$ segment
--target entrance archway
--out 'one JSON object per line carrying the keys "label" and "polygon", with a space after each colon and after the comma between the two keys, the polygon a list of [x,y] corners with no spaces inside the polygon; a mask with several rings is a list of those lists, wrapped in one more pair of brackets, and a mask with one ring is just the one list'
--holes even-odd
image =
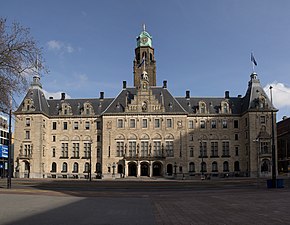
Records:
{"label": "entrance archway", "polygon": [[153,176],[161,176],[162,174],[161,175],[162,169],[162,164],[160,162],[156,162],[154,163],[153,164]]}
{"label": "entrance archway", "polygon": [[30,176],[30,163],[27,161],[25,161],[24,164],[24,178],[29,178]]}
{"label": "entrance archway", "polygon": [[141,176],[149,176],[149,164],[145,162],[141,163]]}
{"label": "entrance archway", "polygon": [[128,176],[137,176],[137,167],[136,163],[132,162],[131,161],[128,165]]}

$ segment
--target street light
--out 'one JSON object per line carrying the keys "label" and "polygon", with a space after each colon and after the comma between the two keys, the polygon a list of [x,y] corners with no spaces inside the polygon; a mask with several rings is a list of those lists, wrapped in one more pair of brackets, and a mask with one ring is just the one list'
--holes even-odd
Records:
{"label": "street light", "polygon": [[204,179],[204,169],[203,166],[204,168],[204,163],[203,159],[204,155],[204,149],[202,140],[200,140],[200,144],[201,154],[201,161],[202,159],[201,166],[201,179]]}
{"label": "street light", "polygon": [[[274,112],[273,114],[274,109],[272,108],[271,111],[272,128],[272,187],[275,188],[276,188],[277,181],[276,176],[276,156],[275,145],[274,128]],[[274,87],[270,86],[269,89],[270,89],[271,103],[272,107],[273,107],[272,89]]]}
{"label": "street light", "polygon": [[174,174],[176,177],[177,170],[176,172],[177,168],[177,164],[178,163],[174,162]]}
{"label": "street light", "polygon": [[112,167],[113,169],[113,173],[112,175],[114,178],[115,174],[115,169],[116,165],[114,161]]}
{"label": "street light", "polygon": [[257,144],[258,143],[257,159],[257,185],[259,185],[260,171],[260,159],[261,143],[260,138],[258,138],[252,141]]}
{"label": "street light", "polygon": [[92,143],[93,142],[90,142],[89,151],[90,155],[89,153],[89,179],[90,183],[92,180],[92,175],[91,177],[92,169],[91,162],[92,154],[92,150],[91,152],[92,146],[91,147]]}

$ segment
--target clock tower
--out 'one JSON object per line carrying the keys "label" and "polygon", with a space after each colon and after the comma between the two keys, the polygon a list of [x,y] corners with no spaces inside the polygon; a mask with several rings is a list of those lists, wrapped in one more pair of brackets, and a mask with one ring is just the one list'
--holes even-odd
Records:
{"label": "clock tower", "polygon": [[148,77],[149,85],[150,86],[156,86],[156,63],[154,55],[154,49],[152,46],[152,36],[146,31],[145,26],[146,25],[143,25],[143,29],[139,36],[137,38],[137,46],[135,50],[135,58],[133,64],[135,65],[133,66],[134,72],[134,86],[136,87],[140,87],[141,83],[141,77],[143,73],[143,71],[146,71]]}

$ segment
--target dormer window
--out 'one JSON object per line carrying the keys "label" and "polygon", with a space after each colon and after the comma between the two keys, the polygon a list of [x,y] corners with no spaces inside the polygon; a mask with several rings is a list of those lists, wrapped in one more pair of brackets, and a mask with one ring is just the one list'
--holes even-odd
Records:
{"label": "dormer window", "polygon": [[206,104],[203,102],[199,102],[199,112],[202,114],[206,113]]}
{"label": "dormer window", "polygon": [[25,111],[34,111],[35,109],[34,104],[32,99],[25,99],[23,103],[23,107],[22,110]]}
{"label": "dormer window", "polygon": [[221,104],[221,113],[225,113],[225,114],[229,113],[229,106],[228,102],[224,102],[224,100]]}
{"label": "dormer window", "polygon": [[259,106],[261,109],[266,108],[266,106],[265,102],[266,102],[264,97],[262,95],[259,99]]}
{"label": "dormer window", "polygon": [[84,103],[84,106],[82,114],[85,115],[90,115],[94,113],[93,107],[92,106],[89,102],[85,102],[87,103]]}
{"label": "dormer window", "polygon": [[67,103],[62,103],[60,112],[58,113],[61,115],[72,115],[72,111],[71,106]]}

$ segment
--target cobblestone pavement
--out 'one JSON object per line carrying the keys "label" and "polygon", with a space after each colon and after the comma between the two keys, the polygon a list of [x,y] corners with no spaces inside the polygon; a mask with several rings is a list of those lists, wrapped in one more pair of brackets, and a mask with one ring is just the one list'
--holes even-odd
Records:
{"label": "cobblestone pavement", "polygon": [[289,210],[290,206],[290,197],[289,180],[285,181],[285,188],[277,189],[268,189],[264,181],[258,182],[253,179],[235,180],[203,181],[176,181],[156,180],[138,181],[134,180],[106,181],[95,181],[90,183],[81,181],[53,180],[13,180],[12,189],[6,190],[5,181],[0,180],[0,225],[17,225],[40,224],[44,225],[63,224],[97,224],[128,225],[132,224],[147,225],[236,225],[259,224],[263,225],[290,224]]}

